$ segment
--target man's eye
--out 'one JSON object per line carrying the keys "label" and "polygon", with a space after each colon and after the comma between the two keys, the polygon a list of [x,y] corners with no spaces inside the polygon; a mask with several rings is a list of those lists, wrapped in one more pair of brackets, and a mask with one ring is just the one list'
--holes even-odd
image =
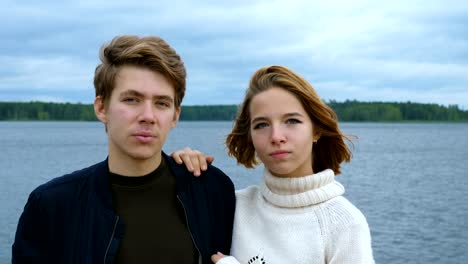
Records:
{"label": "man's eye", "polygon": [[130,97],[128,97],[121,100],[124,102],[133,103],[138,102],[138,99],[136,98]]}
{"label": "man's eye", "polygon": [[170,107],[170,104],[164,101],[157,101],[156,104],[157,106],[164,107]]}

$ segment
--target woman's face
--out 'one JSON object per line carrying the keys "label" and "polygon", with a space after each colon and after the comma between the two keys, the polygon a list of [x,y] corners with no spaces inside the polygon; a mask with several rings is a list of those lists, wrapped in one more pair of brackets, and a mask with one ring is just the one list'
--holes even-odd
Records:
{"label": "woman's face", "polygon": [[312,122],[308,115],[297,98],[289,92],[281,88],[273,87],[254,96],[251,101],[249,108],[251,119],[251,125],[250,130],[254,147],[259,158],[264,164],[271,174],[280,177],[299,177],[312,174],[312,152],[314,131]]}

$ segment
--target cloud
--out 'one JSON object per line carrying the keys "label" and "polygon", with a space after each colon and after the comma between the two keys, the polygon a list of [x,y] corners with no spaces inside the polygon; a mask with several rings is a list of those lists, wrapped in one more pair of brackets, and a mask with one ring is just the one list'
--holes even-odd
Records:
{"label": "cloud", "polygon": [[7,1],[8,7],[0,11],[4,21],[0,31],[3,37],[0,55],[0,101],[18,98],[14,91],[28,91],[46,96],[48,92],[63,93],[64,100],[92,100],[92,80],[100,46],[118,34],[160,35],[176,48],[186,62],[188,73],[188,88],[184,104],[240,103],[250,77],[256,69],[265,65],[278,64],[286,65],[301,74],[315,86],[322,96],[333,99],[416,101],[446,104],[457,104],[468,108],[468,98],[464,91],[468,90],[468,6],[462,1],[401,1],[381,2],[365,0],[339,1],[274,0],[270,1],[230,1],[221,3],[213,0],[195,1],[140,1],[136,4],[121,0],[112,2],[90,1],[21,1]]}
{"label": "cloud", "polygon": [[89,69],[92,67],[86,62],[82,61],[78,58],[70,57],[63,57],[59,56],[46,58],[47,57],[0,57],[1,61],[3,62],[0,66],[1,78],[0,87],[0,91],[3,91],[12,89],[17,90],[26,89],[30,90],[51,89],[65,89],[80,90],[84,89],[83,84],[90,81]]}

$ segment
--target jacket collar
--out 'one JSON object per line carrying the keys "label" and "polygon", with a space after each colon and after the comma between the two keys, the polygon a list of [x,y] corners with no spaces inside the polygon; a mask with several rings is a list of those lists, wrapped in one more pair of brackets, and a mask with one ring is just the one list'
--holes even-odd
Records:
{"label": "jacket collar", "polygon": [[111,210],[115,214],[113,207],[111,187],[110,186],[109,171],[108,158],[107,159],[97,164],[96,165],[94,171],[92,172],[93,176],[94,184],[93,183],[95,193],[96,195],[102,203],[105,208]]}
{"label": "jacket collar", "polygon": [[[112,211],[115,214],[112,198],[111,185],[110,187],[109,171],[108,158],[107,159],[95,165],[91,173],[93,176],[94,184],[93,184],[95,193],[105,208]],[[162,157],[168,165],[171,172],[176,177],[177,193],[180,194],[186,187],[187,183],[191,177],[187,176],[187,171],[184,165],[180,165],[176,163],[173,159],[163,152],[162,153]]]}

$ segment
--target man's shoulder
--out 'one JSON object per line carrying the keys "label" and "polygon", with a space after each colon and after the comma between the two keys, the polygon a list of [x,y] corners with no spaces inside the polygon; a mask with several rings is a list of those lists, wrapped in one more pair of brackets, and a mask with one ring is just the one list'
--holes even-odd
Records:
{"label": "man's shoulder", "polygon": [[89,178],[98,173],[98,171],[105,170],[107,166],[106,161],[102,161],[85,168],[80,169],[64,175],[54,178],[43,184],[37,187],[33,192],[33,194],[40,194],[49,193],[51,194],[59,192],[67,192],[73,190],[82,185],[89,180]]}
{"label": "man's shoulder", "polygon": [[178,164],[172,157],[167,155],[163,153],[163,155],[168,163],[169,167],[171,168],[173,172],[179,175],[184,175],[189,177],[190,178],[194,177],[196,179],[201,179],[205,180],[232,183],[231,179],[220,169],[217,167],[210,164],[208,165],[208,169],[205,171],[203,171],[201,176],[197,177],[193,176],[193,173],[189,171],[185,165],[186,164]]}
{"label": "man's shoulder", "polygon": [[199,177],[206,177],[207,179],[208,180],[220,182],[227,184],[233,185],[232,181],[222,170],[217,167],[210,164],[209,163],[207,170],[201,173],[203,174]]}
{"label": "man's shoulder", "polygon": [[233,190],[234,188],[233,182],[231,180],[222,170],[213,165],[209,164],[207,170],[202,172],[201,176],[195,177],[192,172],[188,171],[188,170],[184,164],[180,164],[176,163],[172,157],[165,155],[167,161],[173,173],[175,173],[177,178],[186,181],[191,181],[200,182],[204,184],[210,184],[208,185],[214,184],[218,186],[224,186]]}

